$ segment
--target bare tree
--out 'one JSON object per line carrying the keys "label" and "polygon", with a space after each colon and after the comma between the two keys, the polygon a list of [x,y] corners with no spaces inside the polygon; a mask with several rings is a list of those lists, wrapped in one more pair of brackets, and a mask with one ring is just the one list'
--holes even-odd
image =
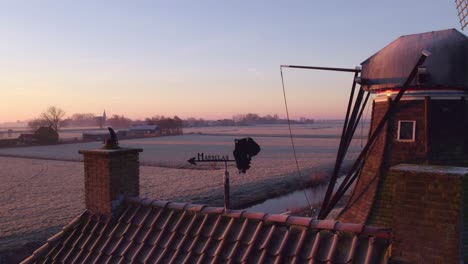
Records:
{"label": "bare tree", "polygon": [[45,121],[49,126],[57,132],[58,132],[59,127],[61,126],[61,122],[62,122],[65,115],[65,111],[55,106],[50,106],[47,110],[40,115],[40,119]]}
{"label": "bare tree", "polygon": [[27,126],[33,130],[37,130],[39,127],[43,126],[47,126],[48,124],[48,122],[40,118],[36,118],[34,119],[29,121]]}
{"label": "bare tree", "polygon": [[122,116],[117,115],[113,115],[112,117],[107,120],[108,124],[114,128],[127,128],[133,124],[133,121],[131,120],[132,119],[126,118],[122,115]]}

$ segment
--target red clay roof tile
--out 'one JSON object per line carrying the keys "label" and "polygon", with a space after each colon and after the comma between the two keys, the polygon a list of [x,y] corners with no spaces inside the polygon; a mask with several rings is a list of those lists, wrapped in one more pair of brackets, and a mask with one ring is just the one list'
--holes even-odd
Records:
{"label": "red clay roof tile", "polygon": [[222,214],[224,212],[224,208],[218,207],[213,207],[205,206],[207,207],[203,207],[200,212],[206,214]]}
{"label": "red clay roof tile", "polygon": [[207,206],[205,205],[193,204],[187,204],[187,205],[185,209],[185,210],[190,211],[198,212],[202,210],[202,209]]}
{"label": "red clay roof tile", "polygon": [[289,216],[289,218],[287,218],[286,222],[288,225],[292,225],[296,226],[297,225],[307,227],[309,227],[311,223],[312,219],[307,217],[301,217],[293,216]]}
{"label": "red clay roof tile", "polygon": [[289,217],[290,217],[289,215],[277,214],[266,214],[263,219],[265,221],[269,221],[281,223],[286,223]]}
{"label": "red clay roof tile", "polygon": [[281,255],[285,256],[290,257],[296,256],[298,253],[298,251],[301,247],[305,237],[306,232],[304,228],[298,228],[292,227],[288,229],[289,233],[287,239],[284,244],[281,253]]}
{"label": "red clay roof tile", "polygon": [[171,209],[183,210],[187,205],[187,203],[181,203],[173,202],[169,202],[166,207],[166,208]]}
{"label": "red clay roof tile", "polygon": [[[169,202],[167,201],[160,201],[156,200],[154,201],[150,204],[154,207],[158,207],[165,208],[166,206]],[[133,197],[132,199],[134,199]]]}
{"label": "red clay roof tile", "polygon": [[232,218],[239,218],[241,217],[243,212],[245,211],[241,210],[231,210],[229,209],[225,211],[224,215],[229,217]]}
{"label": "red clay roof tile", "polygon": [[242,212],[241,217],[242,217],[254,220],[263,220],[266,214],[267,215],[266,213],[258,212],[249,212],[247,211],[243,213]]}
{"label": "red clay roof tile", "polygon": [[146,207],[150,206],[153,201],[152,199],[147,198],[143,198],[140,202],[140,204],[145,207]]}
{"label": "red clay roof tile", "polygon": [[314,229],[327,230],[331,230],[331,231],[335,230],[335,226],[337,222],[338,221],[330,220],[312,220],[310,226],[310,227]]}
{"label": "red clay roof tile", "polygon": [[97,216],[88,211],[75,219],[61,231],[49,239],[47,243],[33,253],[24,263],[54,263],[58,262],[83,263],[198,263],[222,263],[241,262],[286,263],[321,262],[344,263],[380,263],[385,261],[388,256],[391,234],[390,230],[353,224],[347,224],[334,221],[319,221],[303,217],[247,212],[240,210],[225,210],[220,208],[136,198],[128,199],[123,212],[117,220]]}

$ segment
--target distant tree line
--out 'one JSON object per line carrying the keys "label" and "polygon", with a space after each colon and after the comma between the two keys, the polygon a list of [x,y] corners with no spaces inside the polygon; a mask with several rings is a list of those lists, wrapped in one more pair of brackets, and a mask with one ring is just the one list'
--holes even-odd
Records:
{"label": "distant tree line", "polygon": [[63,120],[63,126],[66,127],[89,127],[99,125],[100,118],[103,118],[101,117],[97,117],[92,113],[75,113],[70,117]]}
{"label": "distant tree line", "polygon": [[[277,114],[272,115],[268,114],[264,116],[261,116],[257,114],[252,113],[248,113],[246,114],[242,114],[233,116],[233,120],[236,126],[237,125],[245,125],[268,124],[287,124],[289,120],[285,119],[281,119]],[[314,119],[304,118],[306,117],[302,117],[298,120],[291,120],[289,121],[293,124],[312,124],[316,121]]]}
{"label": "distant tree line", "polygon": [[158,125],[162,131],[166,131],[167,134],[175,135],[176,134],[182,134],[183,120],[178,117],[179,116],[174,116],[173,118],[156,115],[157,116],[155,116],[151,118],[146,118],[146,121],[145,119],[147,125]]}
{"label": "distant tree line", "polygon": [[[248,113],[246,114],[242,114],[234,115],[231,119],[209,120],[205,120],[201,118],[197,119],[192,117],[193,118],[188,118],[182,121],[183,127],[192,127],[215,126],[244,126],[262,124],[287,124],[289,120],[279,118],[277,114],[272,115],[268,114],[264,116],[252,113]],[[290,120],[291,124],[313,124],[316,120],[308,118],[302,117],[297,120]]]}
{"label": "distant tree line", "polygon": [[115,114],[111,116],[113,117],[108,118],[107,121],[107,125],[117,129],[122,128],[127,128],[131,126],[136,124],[137,121],[131,120],[133,119],[128,118],[123,115],[115,115]]}
{"label": "distant tree line", "polygon": [[[183,127],[223,126],[249,125],[266,124],[287,124],[288,120],[279,118],[277,114],[272,115],[268,114],[263,116],[253,113],[233,115],[232,119],[208,120],[198,118],[190,117],[184,120],[177,116],[171,117],[166,117],[162,115],[158,115],[142,120],[137,119],[133,120],[122,115],[113,115],[105,120],[100,116],[96,116],[91,113],[75,113],[70,117],[64,118],[66,112],[56,106],[52,106],[48,108],[36,118],[28,122],[29,127],[35,130],[41,127],[50,127],[56,131],[61,127],[87,127],[98,126],[102,128],[104,126],[110,126],[117,129],[125,129],[135,125],[157,125],[163,130],[170,134],[181,134]],[[313,124],[315,120],[303,117],[297,120],[289,120],[293,124]]]}

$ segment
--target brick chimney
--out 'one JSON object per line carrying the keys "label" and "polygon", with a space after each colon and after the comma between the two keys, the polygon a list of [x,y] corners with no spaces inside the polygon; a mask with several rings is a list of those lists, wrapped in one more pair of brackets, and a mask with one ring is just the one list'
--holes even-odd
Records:
{"label": "brick chimney", "polygon": [[99,215],[106,215],[112,217],[118,212],[121,204],[125,197],[139,196],[139,153],[143,151],[142,149],[121,148],[104,148],[103,149],[83,150],[78,151],[84,156],[85,180],[85,203],[87,209]]}

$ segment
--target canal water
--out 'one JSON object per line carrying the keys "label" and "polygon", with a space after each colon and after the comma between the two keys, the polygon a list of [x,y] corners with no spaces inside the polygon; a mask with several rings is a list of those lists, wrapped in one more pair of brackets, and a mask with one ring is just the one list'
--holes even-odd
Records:
{"label": "canal water", "polygon": [[[316,208],[318,210],[321,205],[327,189],[328,184],[321,184],[313,187],[295,191],[284,195],[266,200],[263,202],[244,209],[245,210],[255,212],[264,212],[272,214],[278,214],[285,213],[299,209],[309,207],[309,203],[312,208]],[[335,186],[335,191],[344,179],[344,175],[337,179],[337,182]]]}

